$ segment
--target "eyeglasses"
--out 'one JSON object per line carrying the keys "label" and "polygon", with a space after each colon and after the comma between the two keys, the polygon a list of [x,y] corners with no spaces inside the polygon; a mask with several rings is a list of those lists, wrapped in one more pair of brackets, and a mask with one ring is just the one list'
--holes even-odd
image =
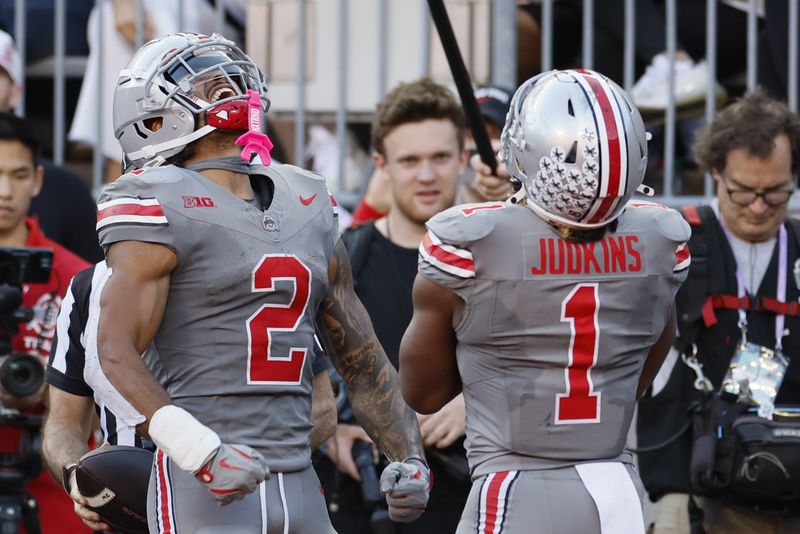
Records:
{"label": "eyeglasses", "polygon": [[735,204],[741,206],[748,206],[755,202],[757,198],[761,197],[768,206],[774,207],[782,205],[787,203],[794,192],[794,188],[786,190],[756,191],[755,190],[743,189],[736,190],[729,187],[724,177],[720,175],[722,182],[731,201]]}

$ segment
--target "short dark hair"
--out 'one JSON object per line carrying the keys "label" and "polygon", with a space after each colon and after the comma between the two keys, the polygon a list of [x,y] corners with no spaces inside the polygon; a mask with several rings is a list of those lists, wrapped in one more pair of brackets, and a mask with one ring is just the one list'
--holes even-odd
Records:
{"label": "short dark hair", "polygon": [[793,174],[800,172],[800,117],[797,113],[791,112],[785,103],[770,97],[761,88],[747,94],[719,112],[711,123],[706,125],[698,132],[693,147],[695,160],[705,172],[724,170],[728,153],[736,149],[744,148],[753,156],[762,159],[767,159],[775,148],[775,138],[784,133],[788,137],[791,149],[791,169]]}
{"label": "short dark hair", "polygon": [[378,106],[373,120],[371,136],[372,147],[379,153],[384,154],[384,139],[394,128],[407,123],[418,122],[429,119],[443,119],[450,120],[456,129],[460,149],[464,147],[466,126],[466,119],[463,109],[451,91],[446,87],[435,82],[430,77],[425,77],[417,81],[400,84],[390,91]]}
{"label": "short dark hair", "polygon": [[30,150],[34,167],[39,165],[41,158],[41,142],[38,134],[33,126],[25,119],[18,117],[12,113],[2,112],[0,115],[0,141],[17,141],[23,144]]}

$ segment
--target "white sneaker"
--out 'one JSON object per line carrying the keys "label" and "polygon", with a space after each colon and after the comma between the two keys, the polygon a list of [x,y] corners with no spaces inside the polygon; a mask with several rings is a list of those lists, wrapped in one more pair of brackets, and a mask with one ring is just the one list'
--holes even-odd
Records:
{"label": "white sneaker", "polygon": [[[655,111],[667,109],[668,92],[669,60],[665,54],[657,54],[653,59],[643,75],[636,83],[631,91],[631,95],[636,105],[643,111]],[[675,60],[675,101],[676,107],[688,106],[704,101],[709,83],[715,83],[717,96],[724,96],[724,89],[714,81],[712,82],[707,63],[703,61],[696,63],[690,60]]]}

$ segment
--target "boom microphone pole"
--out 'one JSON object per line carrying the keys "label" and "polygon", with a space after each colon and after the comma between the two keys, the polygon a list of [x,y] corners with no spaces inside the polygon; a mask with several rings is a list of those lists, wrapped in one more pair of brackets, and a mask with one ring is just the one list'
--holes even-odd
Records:
{"label": "boom microphone pole", "polygon": [[491,168],[492,174],[496,175],[497,167],[497,161],[475,98],[470,77],[461,55],[443,0],[427,0],[430,12],[438,33],[471,130],[482,162]]}

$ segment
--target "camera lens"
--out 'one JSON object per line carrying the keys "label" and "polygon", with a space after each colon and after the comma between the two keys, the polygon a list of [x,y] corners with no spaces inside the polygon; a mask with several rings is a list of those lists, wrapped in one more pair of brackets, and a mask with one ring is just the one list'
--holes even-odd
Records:
{"label": "camera lens", "polygon": [[38,391],[42,384],[44,379],[44,368],[37,358],[31,355],[25,354],[13,354],[0,357],[0,386],[7,394],[17,397],[24,397],[32,394]]}

